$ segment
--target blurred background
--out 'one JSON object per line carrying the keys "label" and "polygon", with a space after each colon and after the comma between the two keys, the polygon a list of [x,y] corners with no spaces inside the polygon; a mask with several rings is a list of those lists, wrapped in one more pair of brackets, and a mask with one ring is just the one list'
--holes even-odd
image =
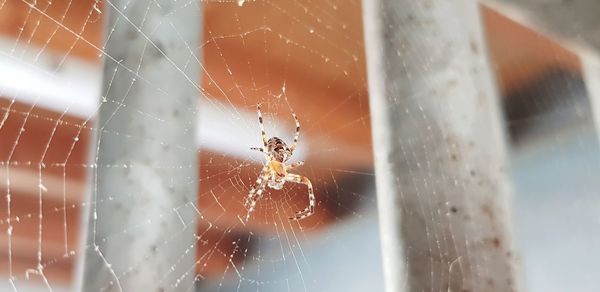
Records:
{"label": "blurred background", "polygon": [[[377,215],[361,11],[361,1],[296,1],[275,2],[203,1],[203,34],[200,49],[203,60],[198,126],[199,186],[197,206],[203,212],[198,224],[197,261],[195,269],[201,291],[383,291],[383,282]],[[88,179],[91,170],[90,153],[101,93],[105,3],[91,0],[56,0],[50,1],[0,0],[0,198],[0,291],[10,291],[14,288],[8,280],[11,271],[17,291],[69,291],[73,288],[75,266],[82,253],[80,249],[82,212],[86,205],[103,203],[84,201],[93,186]],[[600,231],[600,159],[597,135],[578,56],[559,43],[512,20],[489,7],[481,6],[489,54],[501,95],[505,125],[510,142],[510,173],[513,192],[513,220],[517,247],[528,291],[599,291]],[[248,150],[261,144],[255,108],[261,102],[268,134],[290,141],[294,128],[287,102],[297,113],[302,125],[299,148],[294,158],[307,162],[295,171],[312,179],[317,197],[317,214],[301,222],[288,222],[287,217],[306,206],[306,188],[287,184],[282,191],[268,191],[248,225],[241,225],[237,217],[244,214],[243,200],[260,172],[262,155]],[[46,279],[35,273],[41,264]],[[5,198],[10,193],[10,206]]]}

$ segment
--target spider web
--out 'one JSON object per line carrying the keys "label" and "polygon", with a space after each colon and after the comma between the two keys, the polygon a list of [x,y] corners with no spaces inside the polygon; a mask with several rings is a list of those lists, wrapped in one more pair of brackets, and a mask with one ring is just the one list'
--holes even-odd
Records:
{"label": "spider web", "polygon": [[[261,0],[249,1],[177,1],[172,1],[181,9],[204,9],[203,37],[197,54],[202,56],[202,78],[198,89],[199,107],[183,109],[199,112],[197,149],[181,148],[199,154],[199,199],[159,215],[177,218],[181,209],[195,207],[198,213],[197,240],[194,245],[197,261],[189,270],[195,274],[200,291],[383,291],[374,190],[369,115],[360,1]],[[103,98],[101,58],[118,58],[104,50],[104,11],[115,2],[87,0],[0,0],[0,194],[0,228],[6,231],[0,238],[0,289],[8,291],[68,291],[76,287],[76,267],[91,246],[80,247],[85,211],[115,198],[84,200],[98,184],[89,176],[95,168],[106,170],[135,166],[92,163],[97,114],[103,105],[118,103],[119,99]],[[597,249],[598,236],[589,231],[598,229],[598,146],[579,70],[576,66],[548,73],[528,87],[503,93],[509,101],[506,111],[513,145],[511,155],[518,240],[528,284],[532,291],[597,291],[598,283],[593,272],[600,269],[598,253],[586,252]],[[312,180],[317,200],[316,215],[297,223],[286,218],[308,205],[306,187],[287,183],[281,191],[267,190],[247,226],[237,218],[245,215],[243,203],[262,166],[262,154],[248,149],[262,145],[255,109],[261,103],[268,135],[291,141],[294,130],[290,107],[297,113],[301,124],[299,147],[291,161],[305,160],[305,165],[294,171]],[[100,241],[117,241],[129,234],[153,228],[152,223],[141,219],[134,230],[119,227]],[[445,206],[429,210],[413,210],[437,218],[449,212]],[[137,138],[135,134],[104,130],[103,137]],[[116,273],[116,279],[106,282],[106,290],[112,290],[119,281],[127,279],[129,273]],[[136,117],[170,125],[139,108]],[[439,238],[439,245],[453,244],[449,238],[428,230],[428,237]],[[131,262],[127,270],[135,272],[145,261]],[[178,230],[164,236],[164,242],[175,241]],[[411,119],[426,129],[429,125],[416,115]],[[451,271],[430,270],[431,275],[445,275]],[[407,133],[407,143],[421,132]],[[503,44],[506,50],[516,51],[512,44]],[[544,52],[561,58],[562,52]],[[157,1],[147,1],[150,9]],[[424,69],[429,60],[423,55]],[[136,69],[122,66],[118,70]],[[131,79],[132,84],[145,81]]]}
{"label": "spider web", "polygon": [[[199,154],[199,195],[193,206],[198,212],[197,240],[194,245],[198,262],[188,269],[195,273],[198,288],[212,291],[335,291],[344,285],[356,289],[381,289],[379,247],[375,214],[367,95],[359,1],[314,3],[310,1],[283,3],[276,1],[176,1],[178,9],[204,9],[203,39],[197,53],[203,56],[202,81],[198,91],[200,107],[184,109],[199,112],[198,149],[181,149]],[[2,70],[0,131],[2,154],[1,165],[4,196],[1,225],[8,231],[2,241],[5,288],[17,291],[71,290],[76,286],[76,267],[91,246],[80,247],[82,224],[87,209],[106,203],[114,198],[84,200],[98,186],[91,174],[93,169],[132,168],[136,165],[105,165],[92,163],[94,137],[100,129],[95,122],[102,105],[121,102],[101,92],[102,58],[116,59],[104,49],[103,23],[107,6],[123,12],[128,8],[118,8],[110,1],[0,1],[0,17],[10,22],[1,40],[0,56],[7,69]],[[312,179],[317,199],[317,213],[301,222],[288,221],[288,217],[308,205],[305,186],[287,183],[282,191],[267,190],[248,224],[243,225],[237,217],[244,216],[243,202],[262,166],[262,155],[248,148],[262,145],[255,109],[259,102],[262,106],[268,135],[280,137],[290,143],[294,130],[290,107],[298,114],[302,127],[299,145],[292,161],[305,160],[305,165],[294,171]],[[129,234],[154,227],[142,219],[135,230],[120,228],[99,241],[117,241]],[[146,262],[130,262],[127,273],[115,273],[116,278],[106,282],[106,289],[115,289],[118,283]],[[102,130],[102,137],[135,138],[135,133]],[[159,215],[177,217],[180,210],[191,206],[185,204]],[[158,119],[143,110],[135,109],[140,118]],[[174,240],[179,229],[164,235],[164,242]],[[349,259],[356,262],[341,268],[340,263]],[[357,280],[349,284],[346,278],[353,273]],[[136,70],[122,65],[118,70]],[[148,8],[159,4],[148,0]],[[132,78],[131,83],[145,81]]]}

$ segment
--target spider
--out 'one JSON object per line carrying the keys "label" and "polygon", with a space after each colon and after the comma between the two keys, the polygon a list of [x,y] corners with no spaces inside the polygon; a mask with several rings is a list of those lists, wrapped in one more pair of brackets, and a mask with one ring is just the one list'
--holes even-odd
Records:
{"label": "spider", "polygon": [[300,124],[296,115],[292,110],[292,115],[296,124],[296,131],[294,137],[293,143],[290,148],[282,139],[277,137],[267,138],[260,109],[260,105],[257,105],[257,109],[259,125],[261,130],[263,147],[252,147],[251,150],[256,150],[261,152],[265,155],[266,161],[254,185],[248,194],[245,203],[247,210],[247,214],[245,220],[247,222],[255,208],[257,202],[262,196],[267,187],[277,190],[281,190],[286,182],[291,182],[305,184],[308,189],[309,206],[303,210],[298,212],[293,216],[289,217],[290,220],[300,220],[308,217],[314,214],[315,204],[315,198],[311,181],[307,177],[288,172],[290,170],[304,164],[303,160],[287,165],[285,164],[291,157],[296,148],[300,131]]}

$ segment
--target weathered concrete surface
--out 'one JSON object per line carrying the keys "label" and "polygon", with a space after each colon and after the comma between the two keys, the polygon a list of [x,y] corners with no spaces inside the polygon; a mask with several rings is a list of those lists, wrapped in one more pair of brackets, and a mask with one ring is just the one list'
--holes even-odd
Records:
{"label": "weathered concrete surface", "polygon": [[197,182],[196,119],[199,80],[198,47],[201,28],[201,10],[196,2],[167,0],[149,1],[137,0],[131,1],[120,0],[107,2],[103,13],[107,14],[107,38],[102,98],[97,125],[97,143],[92,187],[90,215],[82,291],[191,291],[195,282],[196,202]]}
{"label": "weathered concrete surface", "polygon": [[387,291],[517,291],[519,283],[510,229],[510,190],[507,182],[505,145],[497,95],[486,54],[477,2],[465,0],[447,1],[378,0],[363,2],[365,33],[378,200]]}

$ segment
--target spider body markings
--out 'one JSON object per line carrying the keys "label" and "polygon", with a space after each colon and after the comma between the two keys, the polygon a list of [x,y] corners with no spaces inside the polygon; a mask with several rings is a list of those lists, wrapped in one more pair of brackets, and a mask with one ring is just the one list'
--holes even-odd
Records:
{"label": "spider body markings", "polygon": [[309,205],[303,210],[298,212],[293,216],[288,218],[292,220],[301,220],[314,214],[315,204],[315,198],[311,181],[308,178],[288,171],[304,164],[302,161],[293,163],[288,165],[287,162],[292,156],[297,146],[300,129],[300,125],[296,114],[291,112],[296,124],[296,130],[293,142],[289,148],[281,138],[275,137],[267,139],[267,135],[264,127],[262,115],[260,109],[260,105],[257,105],[257,109],[259,124],[261,131],[263,146],[250,148],[253,150],[261,151],[265,156],[266,162],[261,171],[254,185],[248,194],[245,203],[247,210],[247,214],[245,220],[247,222],[255,208],[258,201],[267,187],[278,190],[282,189],[286,181],[303,184],[307,186],[308,190]]}

